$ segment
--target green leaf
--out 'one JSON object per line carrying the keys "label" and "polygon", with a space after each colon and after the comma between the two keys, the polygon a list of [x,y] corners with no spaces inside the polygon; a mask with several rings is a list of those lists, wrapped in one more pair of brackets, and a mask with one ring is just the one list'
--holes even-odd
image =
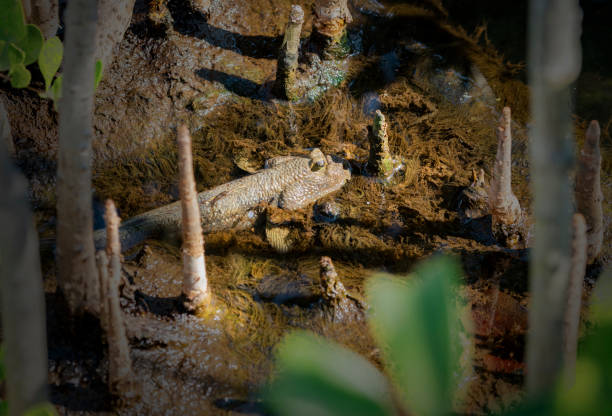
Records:
{"label": "green leaf", "polygon": [[103,64],[101,60],[96,60],[95,67],[94,92],[96,90],[102,78],[103,72]]}
{"label": "green leaf", "polygon": [[19,64],[11,65],[9,72],[10,81],[13,88],[24,88],[28,86],[31,80],[31,72],[21,63],[17,63]]}
{"label": "green leaf", "polygon": [[57,416],[57,412],[55,408],[51,403],[45,402],[46,403],[41,403],[30,408],[26,410],[23,414],[23,416]]}
{"label": "green leaf", "polygon": [[29,23],[26,27],[27,33],[24,37],[18,44],[21,49],[25,52],[25,56],[24,65],[29,65],[35,62],[38,58],[42,48],[44,42],[44,38],[39,28]]}
{"label": "green leaf", "polygon": [[25,57],[25,52],[18,47],[18,46],[13,43],[9,43],[7,50],[9,64],[12,68],[13,65],[23,64]]}
{"label": "green leaf", "polygon": [[43,45],[38,58],[38,62],[40,70],[45,80],[45,89],[48,90],[52,81],[54,76],[60,67],[63,55],[63,46],[58,37],[53,37],[45,41]]}
{"label": "green leaf", "polygon": [[58,75],[53,81],[50,88],[44,92],[38,94],[42,98],[50,99],[54,101],[54,108],[57,112],[57,105],[59,100],[62,96],[62,89],[63,79],[62,75]]}
{"label": "green leaf", "polygon": [[63,77],[62,75],[59,75],[53,82],[51,87],[52,97],[53,100],[57,100],[62,97],[62,93]]}
{"label": "green leaf", "polygon": [[416,414],[431,415],[444,415],[450,412],[457,372],[461,353],[460,330],[460,309],[455,299],[455,291],[462,271],[455,259],[448,257],[434,257],[419,266],[415,273],[419,278],[409,282],[388,276],[378,276],[369,280],[367,287],[368,300],[371,307],[370,323],[374,334],[382,347],[386,366],[395,381],[407,408]]}
{"label": "green leaf", "polygon": [[347,349],[306,332],[299,331],[289,335],[284,339],[276,357],[279,371],[277,376],[263,395],[266,403],[276,414],[302,416],[318,415],[325,416],[361,416],[393,415],[391,397],[386,379],[375,367],[362,357]]}
{"label": "green leaf", "polygon": [[5,71],[9,69],[10,67],[10,63],[8,59],[8,53],[7,42],[3,40],[0,40],[0,71]]}
{"label": "green leaf", "polygon": [[21,2],[20,0],[0,0],[0,10],[2,11],[0,14],[0,40],[16,43],[26,35],[26,31],[24,15]]}

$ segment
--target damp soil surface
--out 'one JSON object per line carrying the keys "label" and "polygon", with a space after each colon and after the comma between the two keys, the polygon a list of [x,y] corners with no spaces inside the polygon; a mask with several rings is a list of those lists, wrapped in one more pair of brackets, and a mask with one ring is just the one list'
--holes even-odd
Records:
{"label": "damp soil surface", "polygon": [[[470,185],[473,170],[483,169],[488,182],[497,145],[495,131],[503,105],[513,108],[513,190],[529,217],[529,169],[527,155],[528,97],[524,62],[526,1],[489,7],[486,1],[432,1],[349,0],[354,20],[348,31],[349,58],[331,65],[322,63],[308,44],[312,26],[312,1],[262,0],[137,2],[131,25],[97,91],[95,113],[94,207],[97,227],[103,226],[100,202],[112,197],[124,219],[178,199],[175,128],[185,122],[193,134],[194,168],[199,192],[262,168],[266,159],[283,155],[306,155],[314,146],[344,162],[353,172],[350,181],[339,191],[295,212],[272,212],[267,220],[248,230],[205,234],[207,272],[213,297],[212,306],[195,317],[180,309],[181,275],[180,247],[174,242],[149,240],[124,255],[122,299],[139,397],[111,397],[107,385],[108,358],[96,320],[71,321],[56,289],[54,257],[43,253],[47,306],[51,398],[62,414],[263,414],[257,392],[273,373],[273,352],[280,339],[293,328],[309,329],[345,345],[381,367],[379,351],[368,332],[362,304],[339,308],[324,302],[320,295],[319,258],[329,255],[351,299],[363,299],[364,281],[377,272],[395,273],[408,279],[415,263],[438,252],[452,253],[460,257],[466,273],[460,296],[465,302],[465,314],[473,319],[474,360],[462,382],[463,397],[454,404],[459,414],[483,414],[509,408],[523,397],[525,335],[529,300],[527,276],[529,233],[518,249],[503,248],[490,234],[490,216],[467,221],[459,212],[463,191]],[[54,193],[57,146],[57,115],[50,104],[27,91],[15,91],[2,84],[2,97],[8,108],[20,166],[29,178],[31,195],[41,239],[53,239],[55,226]],[[601,260],[589,268],[585,282],[585,301],[601,268],[611,262],[612,173],[611,110],[604,107],[598,86],[612,86],[612,65],[597,52],[605,43],[586,45],[583,75],[578,82],[575,125],[579,146],[589,118],[598,117],[602,125],[603,184],[606,233]],[[271,92],[283,30],[292,3],[303,5],[305,16],[299,74],[309,78],[310,94],[301,102],[289,103],[274,98]],[[376,110],[384,112],[388,123],[390,148],[400,167],[386,182],[367,176],[368,130]],[[597,16],[610,10],[610,4],[586,1],[584,39],[595,40],[605,22]],[[284,228],[281,246],[269,244],[269,227]]]}

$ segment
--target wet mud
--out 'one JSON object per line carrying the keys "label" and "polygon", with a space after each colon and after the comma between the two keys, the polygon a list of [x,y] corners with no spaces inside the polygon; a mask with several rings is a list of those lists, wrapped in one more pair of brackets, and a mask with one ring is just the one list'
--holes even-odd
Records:
{"label": "wet mud", "polygon": [[[248,230],[205,234],[206,263],[214,305],[199,316],[186,315],[180,308],[181,274],[180,249],[177,241],[147,241],[124,255],[122,299],[141,400],[121,400],[108,394],[106,384],[108,358],[90,321],[68,322],[56,289],[52,256],[45,261],[52,401],[70,415],[115,412],[127,415],[264,413],[256,393],[272,374],[274,347],[289,330],[302,327],[332,338],[381,366],[379,351],[368,334],[363,305],[355,301],[330,303],[323,300],[319,270],[320,256],[330,256],[344,289],[355,299],[364,299],[364,280],[380,271],[407,276],[416,262],[435,253],[449,252],[461,257],[466,279],[459,295],[466,301],[465,314],[473,319],[474,361],[464,380],[465,397],[454,405],[459,414],[483,414],[504,409],[521,399],[529,297],[527,275],[528,249],[510,250],[498,245],[490,232],[490,216],[466,220],[459,209],[474,170],[483,169],[488,182],[497,145],[495,131],[502,106],[513,108],[513,191],[529,214],[529,169],[527,156],[528,90],[525,82],[524,43],[511,43],[501,14],[491,10],[491,21],[484,27],[457,2],[356,0],[350,3],[354,20],[347,35],[353,53],[344,61],[323,67],[308,46],[312,23],[311,1],[266,0],[248,1],[169,1],[165,3],[137,1],[132,23],[97,93],[94,120],[95,131],[94,192],[97,226],[102,227],[100,201],[112,197],[125,219],[178,199],[175,127],[186,122],[193,134],[194,170],[199,192],[261,169],[267,159],[282,155],[306,155],[314,146],[342,161],[353,172],[350,181],[339,191],[295,212],[269,208],[265,219]],[[50,104],[27,92],[2,89],[16,139],[17,158],[28,177],[41,238],[53,237],[57,115]],[[295,104],[276,100],[271,92],[282,33],[292,2],[305,9],[300,72],[314,92]],[[602,266],[611,263],[612,142],[610,138],[612,114],[591,91],[578,96],[575,125],[580,147],[589,117],[599,116],[602,126],[603,181],[605,223],[604,252],[585,278],[585,300]],[[383,111],[389,126],[389,148],[402,167],[386,182],[367,175],[368,130],[376,110]],[[587,85],[608,74],[587,62],[578,85]],[[509,14],[518,27],[524,23],[524,2]],[[474,9],[485,3],[474,1]]]}

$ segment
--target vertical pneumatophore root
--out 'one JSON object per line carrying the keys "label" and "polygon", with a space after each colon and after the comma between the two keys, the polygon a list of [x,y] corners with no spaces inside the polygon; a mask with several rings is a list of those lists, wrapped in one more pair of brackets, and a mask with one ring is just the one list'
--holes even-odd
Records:
{"label": "vertical pneumatophore root", "polygon": [[497,133],[498,144],[496,158],[494,163],[491,182],[489,192],[489,208],[492,215],[492,222],[493,234],[497,240],[510,246],[516,245],[520,236],[520,229],[522,225],[522,211],[517,197],[513,194],[511,186],[511,149],[512,145],[511,126],[511,112],[509,107],[504,107]]}
{"label": "vertical pneumatophore root", "polygon": [[[106,252],[98,252],[97,256],[99,264],[98,268],[104,268],[104,264],[108,264],[108,277],[106,281],[104,304],[104,310],[106,314],[105,322],[107,334],[109,362],[109,386],[112,392],[124,395],[132,391],[133,380],[132,375],[132,366],[129,347],[123,315],[119,301],[119,290],[121,271],[121,249],[119,239],[119,227],[120,219],[117,214],[115,206],[111,200],[107,200],[105,206],[105,216],[107,236],[107,243]],[[103,272],[100,280],[105,280]]]}
{"label": "vertical pneumatophore root", "polygon": [[191,137],[186,126],[180,125],[177,131],[177,138],[179,158],[179,189],[182,213],[183,265],[183,294],[186,299],[186,307],[190,310],[196,310],[199,306],[204,306],[209,300],[204,252],[204,243],[201,225],[201,218],[195,183],[191,150]]}
{"label": "vertical pneumatophore root", "polygon": [[324,300],[334,306],[337,306],[342,299],[346,297],[346,291],[343,285],[338,278],[338,275],[330,257],[324,256],[320,260],[320,280],[322,295]]}
{"label": "vertical pneumatophore root", "polygon": [[585,275],[587,262],[587,229],[585,218],[580,213],[574,214],[572,226],[573,230],[572,252],[570,278],[567,293],[567,305],[564,318],[564,335],[563,339],[564,345],[564,362],[566,378],[566,382],[570,388],[574,381],[574,375],[579,331],[581,303],[582,299],[583,283]]}
{"label": "vertical pneumatophore root", "polygon": [[375,114],[373,125],[369,128],[368,137],[370,145],[370,150],[368,164],[368,170],[374,175],[383,178],[388,177],[392,172],[394,168],[394,163],[389,151],[387,128],[387,123],[384,116],[380,110],[377,110]]}
{"label": "vertical pneumatophore root", "polygon": [[601,180],[600,176],[601,166],[601,157],[599,144],[600,136],[600,127],[597,121],[593,120],[587,129],[585,136],[585,142],[579,157],[578,166],[576,177],[576,187],[575,194],[577,211],[583,215],[586,221],[587,229],[587,250],[588,262],[592,263],[599,254],[601,250],[603,242],[603,210],[602,206],[603,196],[601,188]]}
{"label": "vertical pneumatophore root", "polygon": [[277,71],[274,89],[276,94],[284,99],[295,100],[299,98],[299,92],[296,85],[300,39],[301,30],[304,20],[304,13],[302,9],[299,5],[292,5],[288,23],[287,24],[283,41],[280,51],[277,63]]}
{"label": "vertical pneumatophore root", "polygon": [[323,58],[327,59],[342,58],[349,54],[350,49],[348,43],[346,29],[346,25],[352,21],[352,17],[348,8],[347,0],[316,0],[314,6],[314,12],[315,18],[313,23],[314,29],[315,40],[319,45]]}

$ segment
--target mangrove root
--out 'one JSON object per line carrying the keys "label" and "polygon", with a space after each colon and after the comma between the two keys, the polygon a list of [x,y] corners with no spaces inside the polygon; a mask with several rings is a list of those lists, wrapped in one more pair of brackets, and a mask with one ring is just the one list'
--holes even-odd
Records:
{"label": "mangrove root", "polygon": [[186,300],[186,308],[193,311],[209,301],[205,263],[204,243],[200,221],[200,213],[194,176],[191,148],[191,137],[186,126],[182,125],[178,127],[177,141],[178,145],[180,178],[179,187],[182,215],[182,233],[183,245],[182,249],[183,265],[183,286],[182,293]]}
{"label": "mangrove root", "polygon": [[597,121],[591,121],[586,132],[584,145],[579,157],[578,166],[576,177],[576,186],[575,195],[577,211],[583,215],[585,219],[587,228],[587,254],[588,262],[592,263],[600,253],[603,243],[603,209],[602,204],[603,198],[600,173],[601,169],[601,156],[599,144],[600,136],[600,127]]}
{"label": "mangrove root", "polygon": [[579,331],[580,317],[583,283],[585,275],[587,262],[587,229],[584,217],[580,214],[574,214],[572,226],[573,230],[572,257],[570,277],[567,294],[567,305],[564,318],[564,362],[567,387],[571,387],[574,381],[574,375]]}
{"label": "mangrove root", "polygon": [[134,393],[134,381],[132,377],[132,366],[129,347],[123,315],[119,301],[119,288],[121,272],[121,250],[119,238],[119,227],[120,219],[117,214],[115,206],[111,200],[107,200],[105,206],[105,217],[107,233],[107,243],[106,252],[102,251],[97,252],[98,269],[100,273],[99,277],[102,287],[101,291],[103,305],[100,309],[105,315],[101,320],[106,331],[107,336],[109,363],[109,387],[114,394],[129,395]]}
{"label": "mangrove root", "polygon": [[511,149],[512,145],[511,126],[511,113],[509,107],[504,107],[497,133],[498,144],[496,157],[493,168],[492,178],[489,190],[489,207],[492,217],[492,233],[499,242],[512,248],[516,246],[521,238],[523,223],[523,214],[517,197],[513,194],[511,186]]}
{"label": "mangrove root", "polygon": [[300,95],[296,84],[301,30],[304,20],[304,13],[302,9],[299,5],[292,5],[288,23],[286,28],[282,46],[279,54],[277,66],[276,81],[274,86],[275,94],[284,99],[293,100],[299,99]]}
{"label": "mangrove root", "polygon": [[347,0],[316,0],[314,6],[314,10],[315,18],[313,24],[314,28],[313,37],[320,50],[323,59],[345,58],[350,51],[347,35],[346,25],[352,21],[352,17],[348,8]]}
{"label": "mangrove root", "polygon": [[394,161],[390,154],[389,149],[387,129],[387,124],[384,116],[380,110],[376,110],[373,126],[368,129],[368,138],[370,145],[370,151],[367,169],[371,174],[380,178],[386,178],[393,172],[394,166]]}

